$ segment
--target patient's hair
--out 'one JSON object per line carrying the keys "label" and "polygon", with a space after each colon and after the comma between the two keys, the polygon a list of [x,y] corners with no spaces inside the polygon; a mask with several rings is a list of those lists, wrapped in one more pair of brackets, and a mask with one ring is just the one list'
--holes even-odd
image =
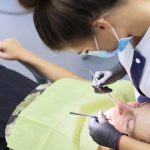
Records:
{"label": "patient's hair", "polygon": [[72,46],[68,44],[70,44],[77,40],[83,40],[91,36],[92,34],[92,25],[93,21],[100,17],[104,12],[105,11],[112,8],[116,3],[122,1],[120,0],[19,0],[20,3],[25,7],[29,9],[34,9],[34,16],[33,14],[35,26],[39,34],[39,35],[45,44],[52,49],[56,49],[59,50],[66,47],[67,46]]}

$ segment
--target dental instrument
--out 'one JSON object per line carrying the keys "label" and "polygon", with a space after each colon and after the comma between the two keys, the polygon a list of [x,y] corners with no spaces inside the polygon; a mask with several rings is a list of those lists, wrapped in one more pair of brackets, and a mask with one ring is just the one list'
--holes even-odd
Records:
{"label": "dental instrument", "polygon": [[81,113],[70,112],[70,114],[75,115],[84,116],[85,117],[98,118],[96,115],[89,114],[85,114]]}

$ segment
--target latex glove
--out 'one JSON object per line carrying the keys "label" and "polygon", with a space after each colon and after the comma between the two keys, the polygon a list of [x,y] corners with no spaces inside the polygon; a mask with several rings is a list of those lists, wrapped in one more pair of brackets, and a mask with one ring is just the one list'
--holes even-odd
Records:
{"label": "latex glove", "polygon": [[89,131],[90,135],[95,142],[100,145],[115,149],[117,149],[118,143],[118,142],[120,138],[123,134],[118,131],[107,121],[102,113],[100,113],[102,114],[98,116],[98,119],[94,118],[93,117],[90,121],[89,127]]}
{"label": "latex glove", "polygon": [[18,41],[12,38],[9,39],[7,39],[3,41],[0,41],[0,58],[11,60],[21,60],[29,53],[31,53],[24,48],[23,47]]}
{"label": "latex glove", "polygon": [[98,71],[95,73],[95,77],[99,80],[97,82],[93,77],[93,82],[92,84],[94,88],[96,93],[105,93],[112,92],[112,90],[106,86],[105,85],[113,83],[120,79],[124,77],[127,73],[123,66],[122,66],[120,62],[117,62],[119,63],[112,68],[112,69],[104,71]]}

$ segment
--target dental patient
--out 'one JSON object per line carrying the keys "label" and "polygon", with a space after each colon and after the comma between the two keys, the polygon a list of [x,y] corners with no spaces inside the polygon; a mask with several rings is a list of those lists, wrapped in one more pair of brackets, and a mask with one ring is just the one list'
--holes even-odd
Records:
{"label": "dental patient", "polygon": [[150,143],[150,129],[149,131],[150,125],[150,116],[149,118],[150,112],[150,103],[139,104],[139,103],[134,102],[126,104],[127,103],[120,102],[113,108],[104,113],[104,115],[108,120],[116,129],[125,134],[133,138],[146,143]]}

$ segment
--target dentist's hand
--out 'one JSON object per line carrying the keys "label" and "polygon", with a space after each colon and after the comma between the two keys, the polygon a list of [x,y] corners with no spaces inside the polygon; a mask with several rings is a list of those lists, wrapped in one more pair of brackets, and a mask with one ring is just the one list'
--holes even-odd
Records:
{"label": "dentist's hand", "polygon": [[26,57],[26,54],[30,52],[28,51],[24,48],[23,47],[18,41],[12,38],[9,39],[7,39],[3,41],[0,41],[0,58],[11,60],[22,60],[23,57]]}
{"label": "dentist's hand", "polygon": [[112,92],[112,90],[106,86],[104,86],[115,82],[120,79],[124,77],[127,73],[123,66],[122,66],[120,62],[119,63],[112,68],[112,69],[104,71],[98,71],[95,73],[95,77],[99,80],[97,82],[93,77],[93,82],[92,86],[94,87],[96,93],[105,93]]}
{"label": "dentist's hand", "polygon": [[90,135],[95,142],[100,145],[111,148],[116,149],[117,149],[118,143],[120,138],[123,134],[116,130],[105,118],[103,114],[102,114],[98,116],[98,119],[94,118],[91,119],[89,126],[89,131]]}

